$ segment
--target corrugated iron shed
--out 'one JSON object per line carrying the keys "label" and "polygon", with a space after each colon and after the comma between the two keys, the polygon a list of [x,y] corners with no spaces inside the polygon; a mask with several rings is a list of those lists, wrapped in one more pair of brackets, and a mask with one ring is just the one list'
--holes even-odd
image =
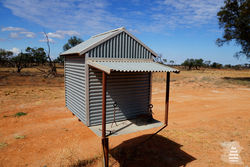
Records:
{"label": "corrugated iron shed", "polygon": [[[179,70],[172,68],[160,63],[154,62],[154,58],[158,56],[156,53],[122,27],[117,29],[93,36],[89,39],[74,47],[60,54],[65,57],[65,63],[64,67],[65,73],[65,96],[67,108],[81,121],[86,125],[94,128],[99,135],[99,129],[101,126],[102,141],[105,158],[105,166],[108,166],[108,140],[106,132],[106,124],[110,123],[112,128],[113,122],[116,126],[114,130],[117,135],[130,126],[131,129],[126,129],[124,133],[160,126],[161,123],[154,124],[152,120],[152,106],[151,102],[152,92],[152,72],[167,72],[166,79],[165,117],[165,125],[163,128],[167,126],[168,122],[169,89],[170,81],[170,72],[179,72]],[[149,116],[150,120],[143,121],[144,123],[139,121],[142,115]],[[116,121],[125,121],[130,120],[127,125],[117,124]],[[141,126],[145,124],[147,126]]]}

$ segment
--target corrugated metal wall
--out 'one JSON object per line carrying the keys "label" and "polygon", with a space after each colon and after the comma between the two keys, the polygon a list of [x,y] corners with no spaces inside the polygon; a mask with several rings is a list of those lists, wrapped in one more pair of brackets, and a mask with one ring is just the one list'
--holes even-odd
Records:
{"label": "corrugated metal wall", "polygon": [[[108,123],[113,122],[113,117],[114,109],[113,105],[115,101],[118,105],[116,109],[116,120],[124,120],[133,118],[142,113],[148,111],[148,106],[150,99],[150,74],[141,72],[136,73],[120,72],[112,72],[111,75],[107,75],[107,92],[106,96],[107,100],[106,109],[107,114],[106,117]],[[102,122],[102,73],[98,70],[91,68],[89,70],[89,114],[90,118],[89,122],[89,126],[101,124]]]}
{"label": "corrugated metal wall", "polygon": [[152,55],[150,51],[148,50],[142,45],[128,35],[127,33],[123,32],[105,42],[89,51],[87,55],[91,58],[124,58],[131,59],[129,58],[138,59],[152,59]]}
{"label": "corrugated metal wall", "polygon": [[86,124],[86,119],[85,98],[85,57],[80,57],[66,56],[65,59],[65,92],[66,104],[67,108],[79,118],[82,122]]}

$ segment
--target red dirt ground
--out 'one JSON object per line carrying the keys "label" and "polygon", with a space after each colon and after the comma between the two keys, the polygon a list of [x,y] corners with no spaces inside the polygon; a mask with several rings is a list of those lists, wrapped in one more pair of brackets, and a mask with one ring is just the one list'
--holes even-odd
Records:
{"label": "red dirt ground", "polygon": [[[172,74],[171,81],[169,126],[148,141],[142,144],[139,144],[150,136],[148,135],[156,132],[159,128],[153,129],[115,137],[110,137],[110,143],[111,151],[110,162],[111,166],[195,166],[199,167],[204,166],[235,166],[224,162],[220,159],[224,151],[220,143],[233,141],[237,141],[243,149],[240,153],[243,164],[237,166],[250,166],[250,89],[249,82],[240,80],[227,81],[222,77],[242,78],[246,79],[250,77],[250,71],[207,70],[203,71],[184,71],[179,74]],[[85,126],[64,107],[64,90],[63,77],[49,78],[44,78],[36,71],[32,69],[25,69],[21,75],[10,72],[10,69],[0,69],[0,166],[6,167],[13,166],[69,166],[75,164],[79,161],[87,163],[87,166],[101,166],[101,139]],[[165,74],[159,74],[153,75],[153,95],[152,102],[154,106],[153,110],[155,119],[163,120],[164,116],[164,105],[165,89],[164,78]],[[24,112],[28,115],[17,117],[13,115],[19,112]],[[22,136],[20,140],[17,136]]]}

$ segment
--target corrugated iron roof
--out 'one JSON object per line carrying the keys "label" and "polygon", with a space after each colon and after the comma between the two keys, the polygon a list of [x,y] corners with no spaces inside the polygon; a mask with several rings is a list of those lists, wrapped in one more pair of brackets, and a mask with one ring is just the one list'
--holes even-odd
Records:
{"label": "corrugated iron roof", "polygon": [[121,61],[103,60],[89,60],[88,59],[87,64],[91,66],[107,73],[110,74],[111,71],[130,72],[179,72],[179,70],[170,67],[163,64],[158,63],[151,61],[129,61],[131,60],[126,61],[120,60]]}
{"label": "corrugated iron roof", "polygon": [[120,28],[113,30],[100,34],[93,36],[89,39],[79,44],[74,47],[73,47],[66,51],[61,53],[60,55],[77,54],[82,54],[93,48],[93,46],[95,46],[99,44],[100,43],[104,42],[105,40],[106,39],[117,34],[121,32],[123,28]]}
{"label": "corrugated iron roof", "polygon": [[157,54],[151,49],[138,39],[133,35],[127,31],[124,27],[120,27],[122,28],[119,28],[112,30],[93,36],[89,39],[79,44],[60,54],[61,56],[66,55],[77,54],[81,55],[87,52],[91,49],[97,46],[113,37],[122,32],[125,32],[133,38],[139,43],[149,50],[154,56],[157,56]]}

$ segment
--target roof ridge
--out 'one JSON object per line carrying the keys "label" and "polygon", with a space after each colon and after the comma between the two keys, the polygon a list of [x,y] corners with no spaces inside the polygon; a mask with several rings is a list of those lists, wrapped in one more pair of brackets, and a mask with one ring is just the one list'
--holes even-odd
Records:
{"label": "roof ridge", "polygon": [[101,33],[93,36],[90,37],[93,38],[103,35],[116,31],[123,30],[125,30],[125,27],[122,27],[115,29]]}

